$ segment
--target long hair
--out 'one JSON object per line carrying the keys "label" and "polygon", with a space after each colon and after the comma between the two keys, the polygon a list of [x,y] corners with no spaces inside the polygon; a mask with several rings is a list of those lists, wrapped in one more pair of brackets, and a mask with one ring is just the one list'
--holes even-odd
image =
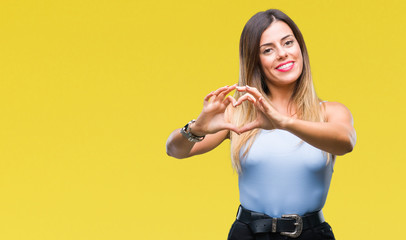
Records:
{"label": "long hair", "polygon": [[[265,96],[271,94],[266,84],[266,77],[262,69],[259,56],[260,54],[260,40],[263,33],[274,21],[283,21],[290,27],[300,47],[303,59],[303,68],[301,74],[296,82],[293,93],[290,100],[289,106],[296,106],[296,114],[297,118],[310,121],[321,122],[325,121],[322,107],[314,89],[310,68],[309,57],[303,37],[297,25],[285,14],[279,10],[271,9],[266,11],[255,14],[246,24],[241,35],[239,49],[240,67],[239,82],[239,86],[243,86],[248,85],[256,88]],[[245,158],[260,129],[255,129],[240,135],[231,132],[231,142],[232,162],[234,169],[241,174],[241,160]],[[241,126],[256,119],[258,113],[256,107],[247,101],[232,112],[232,122],[237,126]],[[244,93],[236,91],[234,95],[236,99],[242,96]],[[240,151],[244,151],[243,152],[240,158]]]}

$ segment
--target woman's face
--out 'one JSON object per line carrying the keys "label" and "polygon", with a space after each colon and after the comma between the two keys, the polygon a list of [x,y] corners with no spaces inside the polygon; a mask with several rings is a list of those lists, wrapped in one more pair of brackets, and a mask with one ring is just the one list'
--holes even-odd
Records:
{"label": "woman's face", "polygon": [[277,86],[277,87],[290,85],[294,84],[301,74],[303,67],[303,60],[300,47],[290,27],[284,21],[275,21],[262,34],[260,42],[260,60],[262,67],[262,69],[267,79],[267,85]]}

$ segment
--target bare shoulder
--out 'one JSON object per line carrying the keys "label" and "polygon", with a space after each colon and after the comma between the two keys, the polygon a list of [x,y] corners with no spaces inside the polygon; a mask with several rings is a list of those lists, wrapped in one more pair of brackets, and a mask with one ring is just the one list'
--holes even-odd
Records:
{"label": "bare shoulder", "polygon": [[332,102],[326,101],[321,103],[325,106],[326,110],[339,111],[348,111],[349,113],[349,109],[343,104],[338,102]]}
{"label": "bare shoulder", "polygon": [[327,123],[328,122],[340,120],[343,121],[347,121],[351,122],[351,125],[353,123],[353,119],[352,115],[350,111],[344,104],[337,102],[322,102],[323,107],[324,105]]}

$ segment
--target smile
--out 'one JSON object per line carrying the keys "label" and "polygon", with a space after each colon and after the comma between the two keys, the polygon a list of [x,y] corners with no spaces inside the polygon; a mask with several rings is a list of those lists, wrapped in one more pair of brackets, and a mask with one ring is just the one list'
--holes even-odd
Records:
{"label": "smile", "polygon": [[293,68],[294,64],[294,62],[292,61],[287,63],[277,66],[279,67],[275,68],[279,71],[285,72],[291,70]]}

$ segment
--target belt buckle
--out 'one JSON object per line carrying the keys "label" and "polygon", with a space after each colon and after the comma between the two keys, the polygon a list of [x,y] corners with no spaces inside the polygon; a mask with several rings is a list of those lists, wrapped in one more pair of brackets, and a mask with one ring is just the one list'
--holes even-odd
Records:
{"label": "belt buckle", "polygon": [[285,214],[287,215],[282,215],[282,218],[290,218],[295,220],[294,226],[295,224],[295,230],[292,232],[282,232],[279,234],[284,235],[292,238],[296,238],[300,236],[302,232],[303,228],[303,221],[301,217],[299,215],[295,214]]}

